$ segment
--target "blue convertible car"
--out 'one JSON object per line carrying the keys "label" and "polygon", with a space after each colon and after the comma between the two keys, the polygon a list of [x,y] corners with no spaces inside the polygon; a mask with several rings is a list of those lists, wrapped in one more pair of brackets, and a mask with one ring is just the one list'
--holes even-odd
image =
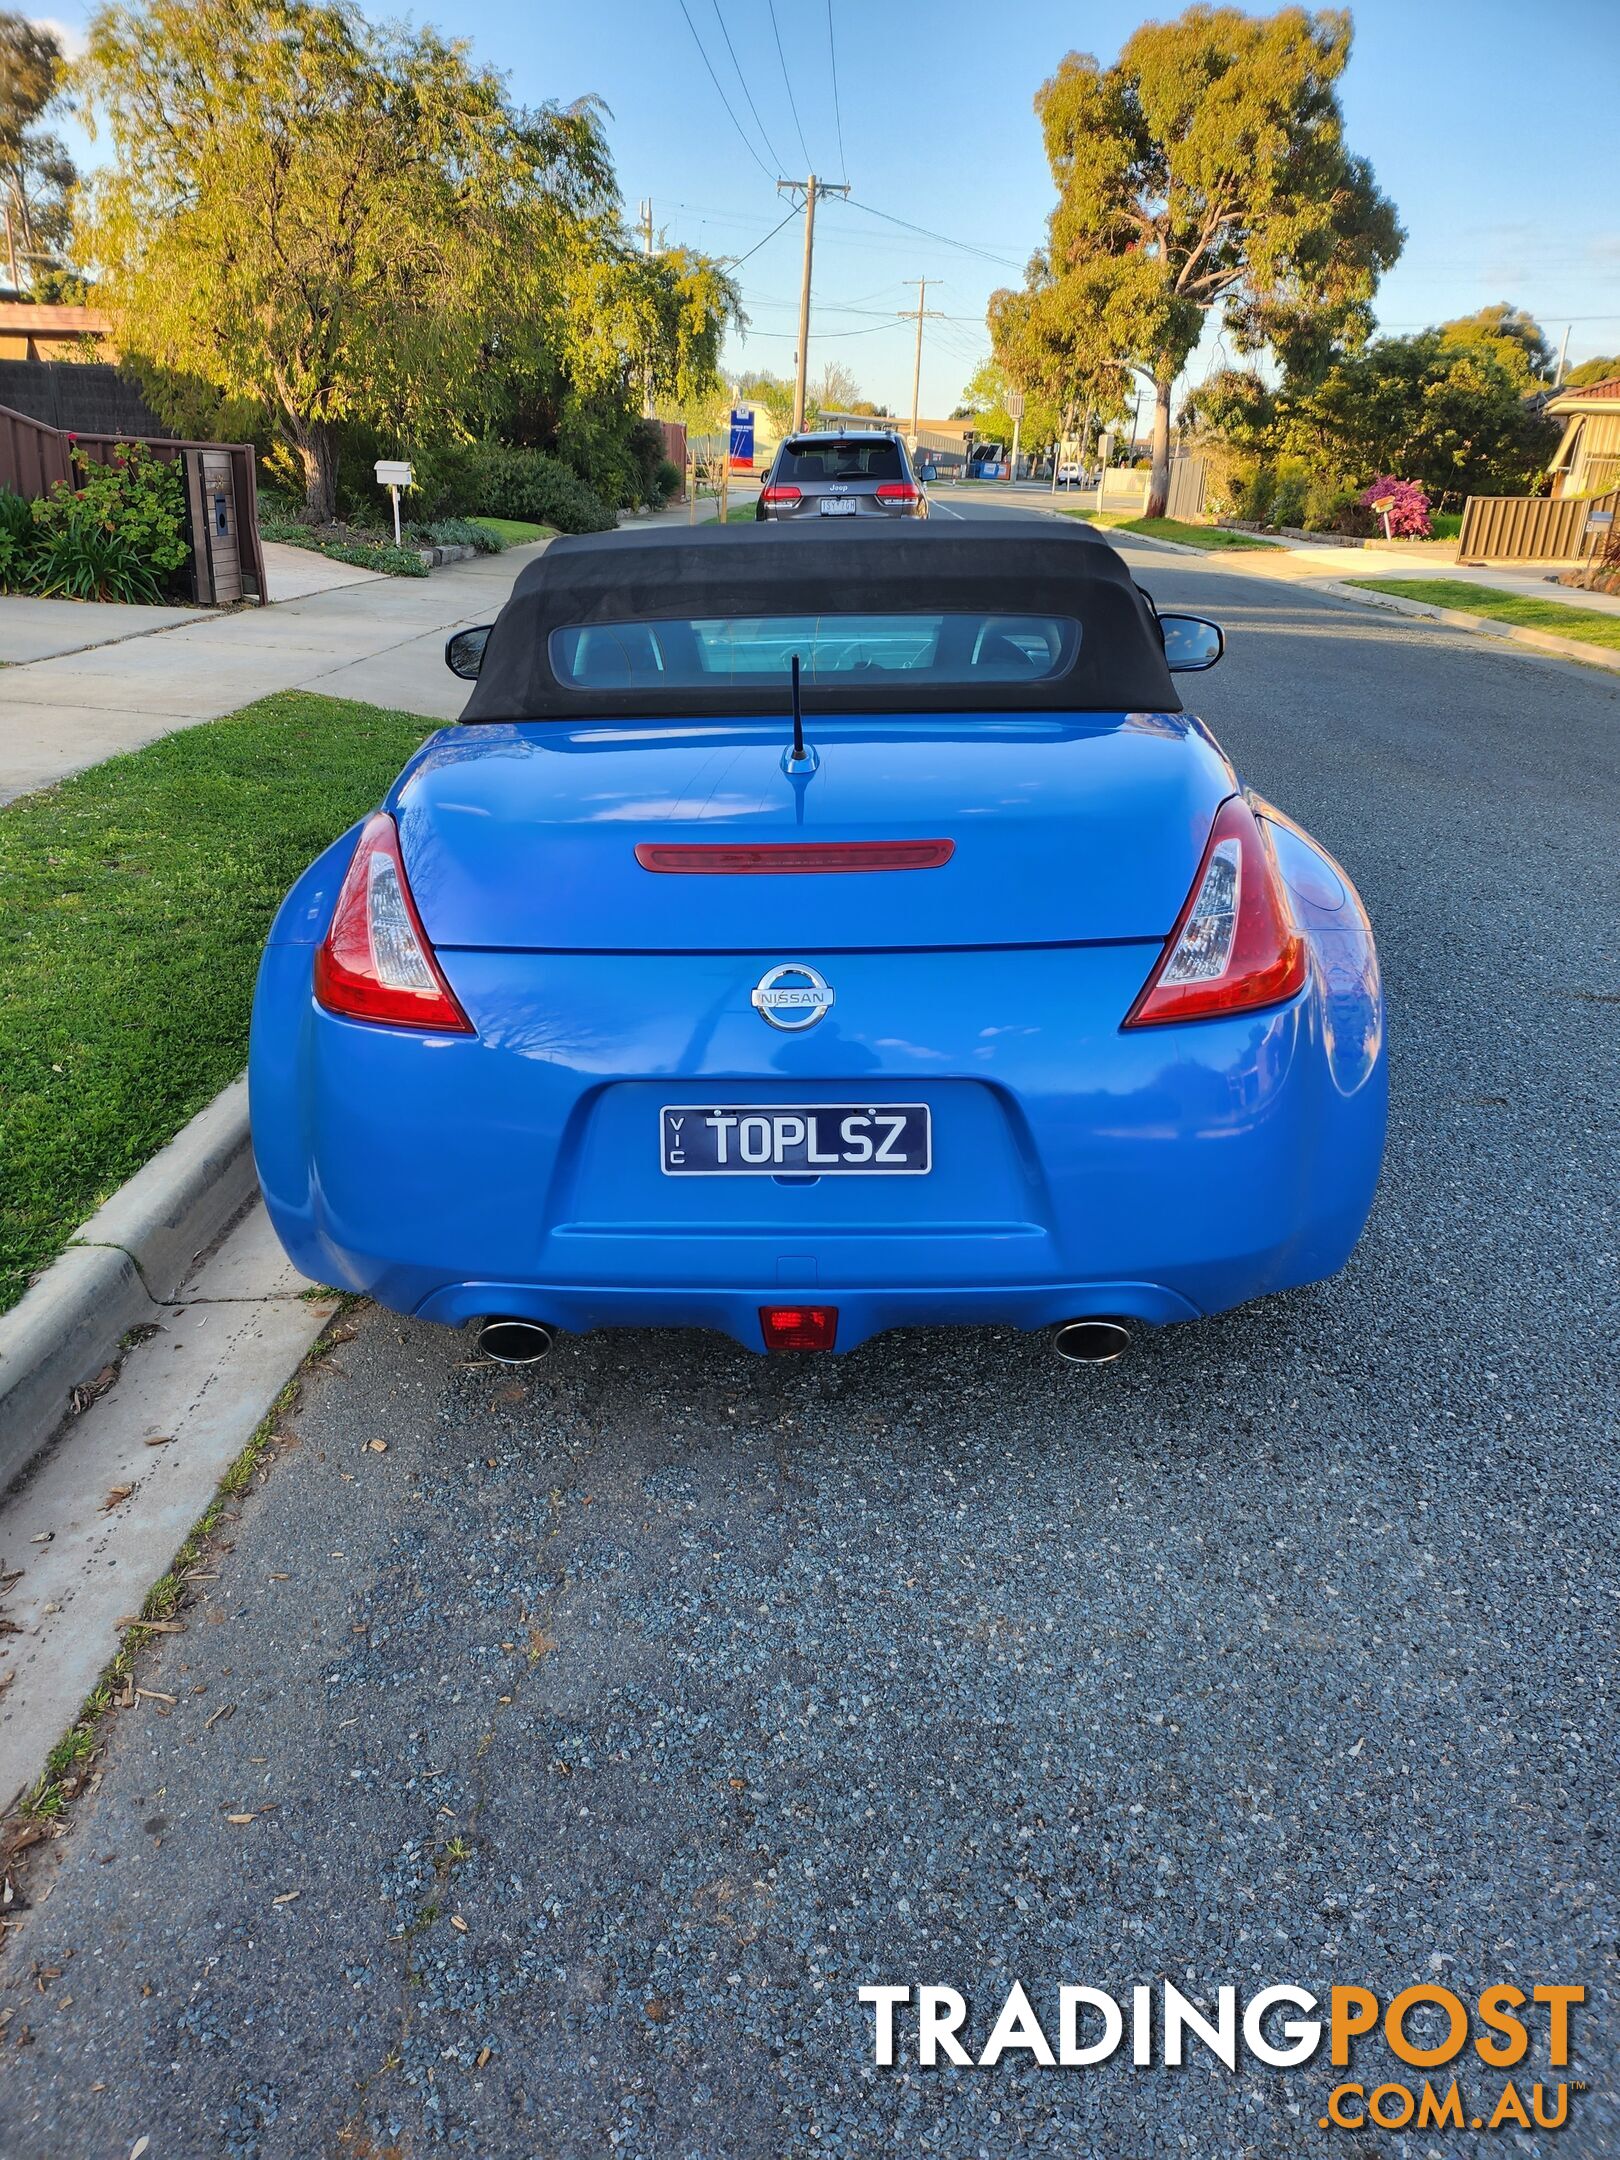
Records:
{"label": "blue convertible car", "polygon": [[1381,1160],[1386,1104],[1383,1006],[1369,922],[1344,872],[1288,818],[1251,794],[1200,722],[1181,711],[1171,674],[1218,659],[1220,631],[1196,617],[1160,615],[1113,548],[1085,526],[853,524],[836,537],[779,525],[561,540],[522,573],[495,625],[451,640],[451,666],[477,679],[461,723],[431,737],[377,810],[308,868],[279,910],[261,967],[250,1056],[254,1143],[267,1206],[287,1251],[306,1273],[433,1322],[474,1322],[489,1353],[519,1362],[543,1353],[555,1329],[703,1325],[755,1349],[846,1350],[896,1325],[999,1322],[1052,1329],[1064,1355],[1102,1360],[1124,1348],[1132,1324],[1186,1321],[1340,1270],[1365,1224]]}

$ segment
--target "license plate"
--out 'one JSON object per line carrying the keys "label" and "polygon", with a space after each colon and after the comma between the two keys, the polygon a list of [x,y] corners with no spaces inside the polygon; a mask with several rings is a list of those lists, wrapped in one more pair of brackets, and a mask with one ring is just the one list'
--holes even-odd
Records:
{"label": "license plate", "polygon": [[931,1169],[931,1128],[929,1107],[921,1104],[822,1104],[811,1106],[773,1105],[664,1106],[661,1110],[661,1166],[667,1175],[924,1175]]}
{"label": "license plate", "polygon": [[857,514],[857,502],[851,498],[841,498],[825,497],[819,500],[819,513],[824,516],[849,515]]}

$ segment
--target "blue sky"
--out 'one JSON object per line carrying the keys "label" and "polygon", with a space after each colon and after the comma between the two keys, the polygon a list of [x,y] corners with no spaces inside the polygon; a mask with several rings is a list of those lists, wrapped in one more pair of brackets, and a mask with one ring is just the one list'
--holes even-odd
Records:
{"label": "blue sky", "polygon": [[[803,228],[797,219],[767,239],[789,207],[773,190],[778,173],[845,178],[860,209],[827,200],[818,212],[811,370],[834,356],[853,368],[866,395],[909,411],[914,329],[893,318],[917,297],[905,279],[929,278],[922,398],[924,412],[947,413],[988,345],[982,322],[988,293],[1017,274],[1041,234],[1053,194],[1030,99],[1069,48],[1110,58],[1140,20],[1175,13],[1101,0],[1011,0],[993,13],[960,0],[831,0],[839,89],[834,103],[827,0],[774,0],[787,78],[764,0],[685,0],[737,124],[730,117],[676,0],[459,0],[410,13],[468,39],[525,100],[601,95],[628,211],[650,196],[656,227],[672,239],[738,257],[751,327],[727,352],[728,365],[791,369]],[[1350,146],[1369,157],[1409,232],[1405,253],[1378,296],[1382,324],[1403,331],[1503,298],[1531,308],[1555,342],[1570,324],[1570,360],[1620,350],[1620,18],[1612,0],[1358,0],[1355,51],[1341,89]],[[1220,357],[1213,332],[1191,366],[1193,380]],[[91,11],[57,2],[55,18],[76,28]],[[944,237],[904,230],[875,211]]]}

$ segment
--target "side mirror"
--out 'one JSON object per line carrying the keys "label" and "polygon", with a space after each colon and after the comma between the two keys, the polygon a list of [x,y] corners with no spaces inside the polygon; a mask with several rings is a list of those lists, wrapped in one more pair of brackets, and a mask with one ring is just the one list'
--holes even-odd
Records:
{"label": "side mirror", "polygon": [[1167,665],[1172,672],[1193,672],[1206,670],[1216,664],[1224,654],[1224,636],[1219,626],[1210,620],[1192,615],[1164,613],[1159,618]]}
{"label": "side mirror", "polygon": [[484,625],[458,631],[448,639],[444,651],[445,663],[452,673],[463,679],[476,680],[480,674],[486,646],[493,625]]}

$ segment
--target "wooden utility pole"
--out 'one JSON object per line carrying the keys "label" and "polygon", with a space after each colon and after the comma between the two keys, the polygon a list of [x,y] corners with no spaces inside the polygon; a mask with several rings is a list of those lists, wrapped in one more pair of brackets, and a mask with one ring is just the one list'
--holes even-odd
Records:
{"label": "wooden utility pole", "polygon": [[[644,244],[644,254],[649,261],[654,254],[652,198],[645,198],[639,202],[639,222]],[[653,414],[652,375],[652,357],[650,350],[643,357],[643,418],[651,418]]]}
{"label": "wooden utility pole", "polygon": [[[937,315],[939,311],[927,310],[925,305],[928,279],[922,278],[903,282],[918,285],[919,299],[915,313],[916,331],[910,445],[912,452],[916,452],[919,422],[920,374],[924,320],[927,316]],[[899,311],[901,319],[909,319],[914,311]]]}
{"label": "wooden utility pole", "polygon": [[802,270],[793,419],[793,432],[802,431],[804,424],[808,361],[809,316],[812,282],[814,217],[817,197],[830,194],[849,196],[849,185],[821,182],[813,172],[804,181],[778,180],[777,192],[803,197],[805,212],[805,238]]}

